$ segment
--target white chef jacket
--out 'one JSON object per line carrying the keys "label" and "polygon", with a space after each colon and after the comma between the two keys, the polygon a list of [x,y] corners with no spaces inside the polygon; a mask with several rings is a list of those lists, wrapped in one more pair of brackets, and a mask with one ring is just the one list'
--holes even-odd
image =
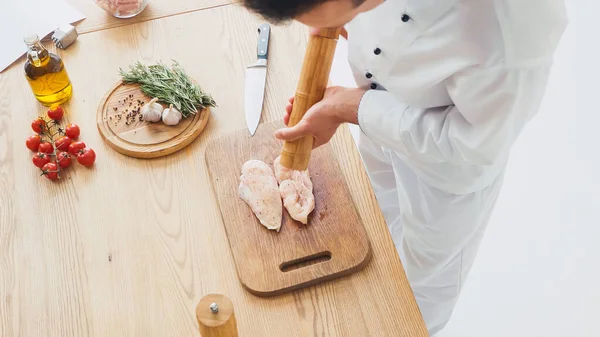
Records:
{"label": "white chef jacket", "polygon": [[567,23],[564,0],[388,0],[374,9],[359,15],[346,26],[349,36],[349,61],[358,86],[368,89],[359,106],[358,117],[360,128],[369,138],[401,156],[405,164],[411,167],[421,179],[432,186],[450,193],[461,194],[471,193],[489,185],[504,168],[511,147],[526,123],[536,114],[542,100],[554,52]]}

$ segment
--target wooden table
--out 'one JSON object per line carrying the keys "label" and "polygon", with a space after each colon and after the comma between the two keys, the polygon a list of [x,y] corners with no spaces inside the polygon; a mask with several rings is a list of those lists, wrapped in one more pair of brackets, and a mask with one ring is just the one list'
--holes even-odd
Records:
{"label": "wooden table", "polygon": [[[412,336],[427,336],[422,319],[350,134],[344,126],[332,141],[372,244],[374,258],[365,270],[351,276],[274,298],[258,298],[245,291],[238,281],[223,225],[204,162],[204,150],[208,141],[225,133],[244,128],[243,89],[245,66],[255,59],[256,27],[262,22],[238,5],[230,5],[162,18],[81,35],[76,44],[61,52],[74,86],[74,96],[66,106],[68,120],[77,122],[82,128],[82,139],[97,151],[97,162],[91,170],[76,166],[60,183],[53,183],[38,176],[39,172],[31,163],[31,153],[24,146],[24,139],[32,133],[29,124],[44,108],[35,101],[23,76],[22,60],[0,75],[0,286],[0,336],[160,336],[199,336],[194,310],[201,296],[215,292],[228,296],[234,302],[240,336],[341,336]],[[95,115],[97,104],[106,91],[118,78],[118,69],[139,60],[146,63],[176,59],[202,87],[213,95],[219,105],[202,136],[184,150],[168,157],[154,160],[137,160],[120,155],[105,144],[96,130]],[[281,118],[285,101],[294,91],[302,61],[307,36],[304,27],[293,25],[273,28],[266,94],[264,121]]]}
{"label": "wooden table", "polygon": [[119,19],[115,18],[102,9],[91,0],[68,0],[66,1],[86,16],[86,19],[76,24],[78,33],[83,34],[99,30],[117,27],[179,14],[217,7],[234,3],[241,1],[239,0],[149,0],[148,5],[144,11],[135,17],[128,19]]}

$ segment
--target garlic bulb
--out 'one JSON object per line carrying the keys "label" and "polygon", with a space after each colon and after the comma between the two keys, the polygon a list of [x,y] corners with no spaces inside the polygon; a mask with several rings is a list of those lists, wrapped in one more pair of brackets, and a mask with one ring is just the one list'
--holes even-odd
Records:
{"label": "garlic bulb", "polygon": [[172,103],[169,107],[162,112],[162,120],[164,124],[169,125],[177,125],[180,121],[182,119],[182,115],[180,111],[173,107]]}
{"label": "garlic bulb", "polygon": [[161,120],[162,113],[163,107],[159,103],[155,103],[158,101],[158,98],[153,98],[147,105],[143,106],[142,111],[142,116],[144,120],[151,122],[157,122]]}

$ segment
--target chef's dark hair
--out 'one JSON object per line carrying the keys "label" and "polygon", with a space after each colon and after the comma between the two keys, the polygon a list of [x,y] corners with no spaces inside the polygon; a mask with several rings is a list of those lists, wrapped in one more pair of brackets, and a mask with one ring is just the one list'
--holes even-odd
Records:
{"label": "chef's dark hair", "polygon": [[[244,0],[244,5],[249,9],[276,23],[278,22],[287,21],[292,19],[311,10],[317,6],[328,1],[334,1],[332,0]],[[351,0],[355,6],[359,6],[367,0]]]}

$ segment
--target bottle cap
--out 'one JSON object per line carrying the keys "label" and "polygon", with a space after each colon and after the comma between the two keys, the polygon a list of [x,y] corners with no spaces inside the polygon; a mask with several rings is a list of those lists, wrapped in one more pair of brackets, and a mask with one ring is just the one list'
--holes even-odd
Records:
{"label": "bottle cap", "polygon": [[29,45],[33,44],[39,41],[39,38],[37,34],[33,33],[31,34],[25,35],[24,38],[23,37],[25,43]]}

